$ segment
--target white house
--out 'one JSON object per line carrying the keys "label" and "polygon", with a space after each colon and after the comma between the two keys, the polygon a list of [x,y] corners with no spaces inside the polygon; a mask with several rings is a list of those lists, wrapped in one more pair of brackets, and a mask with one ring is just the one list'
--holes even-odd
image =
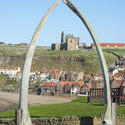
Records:
{"label": "white house", "polygon": [[11,77],[13,77],[17,74],[16,73],[21,71],[20,67],[17,66],[13,67],[5,66],[1,66],[0,69],[0,74],[7,75]]}
{"label": "white house", "polygon": [[74,95],[78,93],[79,91],[79,90],[76,86],[75,88],[71,88],[71,94],[75,94]]}

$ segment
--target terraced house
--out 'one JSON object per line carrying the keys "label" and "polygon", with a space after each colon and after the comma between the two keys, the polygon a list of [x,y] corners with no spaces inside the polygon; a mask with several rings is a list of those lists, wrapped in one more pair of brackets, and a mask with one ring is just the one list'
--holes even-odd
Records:
{"label": "terraced house", "polygon": [[80,92],[85,93],[83,92],[89,91],[89,90],[91,87],[92,86],[91,83],[86,83],[85,85],[85,83],[81,81],[75,82],[64,81],[62,82],[46,82],[41,85],[41,94],[55,94],[53,95],[58,94],[75,94],[73,95],[80,93]]}
{"label": "terraced house", "polygon": [[[125,43],[100,43],[100,46],[105,49],[109,48],[112,49],[125,49]],[[91,44],[91,45],[94,50],[96,48],[94,43]]]}

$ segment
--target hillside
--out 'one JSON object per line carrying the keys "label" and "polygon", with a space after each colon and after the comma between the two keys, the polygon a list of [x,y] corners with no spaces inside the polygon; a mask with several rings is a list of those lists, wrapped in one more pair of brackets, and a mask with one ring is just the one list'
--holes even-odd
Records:
{"label": "hillside", "polygon": [[[96,50],[92,50],[74,51],[54,51],[48,50],[40,47],[36,47],[38,48],[36,49],[32,64],[32,69],[41,69],[46,68],[50,69],[54,68],[59,69],[63,69],[67,70],[69,69],[74,70],[78,70],[83,71],[86,73],[100,72],[100,66]],[[3,45],[5,46],[0,46],[0,65],[7,65],[14,66],[18,65],[22,67],[23,67],[24,62],[27,49],[27,47],[21,46],[22,47],[16,46],[7,46]],[[115,62],[115,56],[110,53],[106,53],[109,52],[116,52],[118,55],[123,56],[124,54],[124,50],[104,50],[104,52],[108,66]]]}

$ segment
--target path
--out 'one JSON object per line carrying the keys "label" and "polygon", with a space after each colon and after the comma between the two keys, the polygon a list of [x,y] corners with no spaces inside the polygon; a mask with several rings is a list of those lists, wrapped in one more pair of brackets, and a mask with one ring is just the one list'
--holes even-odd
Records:
{"label": "path", "polygon": [[[49,104],[64,103],[69,102],[72,100],[68,97],[60,97],[50,96],[34,95],[29,95],[29,104],[30,106],[44,104]],[[19,94],[13,93],[0,92],[0,112],[6,110],[15,108],[14,109],[17,107],[19,96]]]}

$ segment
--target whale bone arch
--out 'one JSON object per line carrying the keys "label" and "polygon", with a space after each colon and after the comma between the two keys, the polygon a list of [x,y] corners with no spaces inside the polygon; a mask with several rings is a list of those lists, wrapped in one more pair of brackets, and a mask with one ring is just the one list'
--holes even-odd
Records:
{"label": "whale bone arch", "polygon": [[[22,111],[22,120],[20,121],[20,125],[31,125],[32,123],[29,115],[28,108],[28,93],[29,81],[29,77],[31,66],[32,61],[36,45],[37,40],[40,34],[40,32],[43,26],[49,15],[52,11],[59,3],[59,1],[57,0],[56,1],[50,8],[43,18],[40,22],[33,36],[27,53],[26,58],[24,65],[23,74],[20,88],[19,105],[19,109],[23,110]],[[68,0],[63,0],[64,3],[78,16],[86,27],[90,34],[95,44],[101,66],[103,75],[104,82],[104,86],[105,104],[106,109],[105,107],[104,121],[103,119],[105,125],[112,125],[111,108],[111,96],[109,82],[108,70],[104,56],[104,55],[100,46],[97,38],[91,27],[87,21],[76,7]]]}

